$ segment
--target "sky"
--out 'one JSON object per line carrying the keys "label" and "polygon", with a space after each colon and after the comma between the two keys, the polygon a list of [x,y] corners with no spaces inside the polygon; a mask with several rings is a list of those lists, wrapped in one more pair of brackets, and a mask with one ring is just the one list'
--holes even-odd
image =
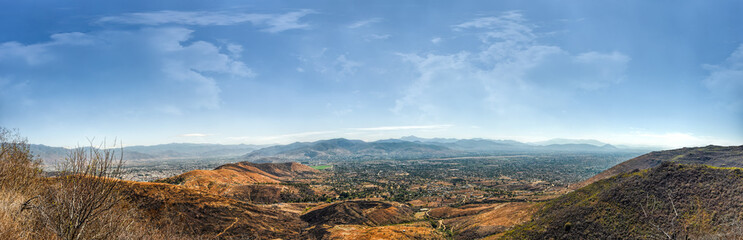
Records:
{"label": "sky", "polygon": [[1,1],[0,6],[0,126],[16,129],[32,143],[73,147],[90,139],[115,138],[127,145],[149,145],[173,142],[271,144],[338,138],[374,140],[414,135],[421,137],[508,139],[529,142],[555,138],[594,139],[613,144],[673,147],[743,144],[743,1],[252,1]]}

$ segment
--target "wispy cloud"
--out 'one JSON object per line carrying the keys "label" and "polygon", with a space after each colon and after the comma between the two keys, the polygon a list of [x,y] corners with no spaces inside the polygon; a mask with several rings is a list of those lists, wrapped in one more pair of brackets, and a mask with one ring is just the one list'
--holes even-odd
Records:
{"label": "wispy cloud", "polygon": [[53,59],[53,57],[48,53],[50,49],[60,46],[82,46],[95,44],[98,40],[98,39],[90,35],[78,32],[71,32],[67,33],[62,33],[52,34],[50,37],[51,41],[26,45],[18,42],[8,42],[0,43],[0,61],[7,59],[19,59],[31,65],[35,65],[43,63]]}
{"label": "wispy cloud", "polygon": [[361,128],[351,128],[348,130],[361,131],[387,131],[410,130],[423,130],[440,129],[444,129],[452,127],[452,125],[413,125],[409,126],[383,126],[379,127]]}
{"label": "wispy cloud", "polygon": [[336,131],[312,131],[308,132],[303,132],[287,134],[276,135],[266,136],[248,136],[228,137],[227,139],[231,141],[240,141],[258,143],[278,142],[282,142],[297,141],[305,140],[309,137],[320,136],[332,134],[337,133]]}
{"label": "wispy cloud", "polygon": [[185,134],[182,134],[178,136],[185,137],[203,137],[210,136],[210,134],[198,133],[189,133]]}
{"label": "wispy cloud", "polygon": [[714,92],[720,97],[733,109],[740,110],[740,107],[743,106],[743,83],[743,43],[723,62],[716,65],[707,64],[703,65],[703,68],[709,71],[709,76],[703,80],[704,85],[709,89]]}
{"label": "wispy cloud", "polygon": [[[74,79],[78,82],[90,83],[85,87],[93,88],[97,91],[106,91],[106,84],[122,84],[139,90],[135,92],[124,92],[114,91],[113,94],[128,95],[147,96],[132,100],[127,105],[141,110],[143,106],[151,107],[153,111],[177,115],[182,113],[184,109],[215,109],[219,107],[221,90],[213,74],[219,74],[224,77],[250,78],[256,74],[242,62],[237,59],[241,46],[234,44],[228,45],[226,53],[217,45],[204,41],[190,41],[193,31],[182,27],[161,27],[157,28],[146,28],[130,31],[105,31],[85,33],[64,33],[51,35],[51,41],[26,45],[15,42],[0,43],[0,62],[20,62],[43,70],[52,66],[62,69],[55,74],[60,77]],[[103,64],[97,65],[96,73],[99,78],[105,78],[105,82],[87,76],[89,64],[109,63],[113,59],[117,59],[117,64],[107,65]],[[74,51],[87,57],[82,58],[67,53]],[[29,76],[35,76],[38,71],[30,70]],[[135,44],[138,51],[130,51]],[[40,80],[35,80],[37,85],[43,85]],[[135,78],[129,77],[133,73],[137,74]],[[43,76],[34,79],[45,79]]]}
{"label": "wispy cloud", "polygon": [[365,38],[366,41],[379,40],[385,40],[389,38],[390,38],[391,35],[387,34],[368,34],[370,35],[366,35]]}
{"label": "wispy cloud", "polygon": [[298,68],[299,73],[309,70],[313,70],[321,74],[326,75],[329,79],[333,79],[337,81],[341,81],[350,76],[354,75],[359,68],[364,65],[363,63],[350,58],[345,53],[337,55],[333,54],[329,54],[327,48],[323,48],[318,52],[298,56],[298,60],[302,63]]}
{"label": "wispy cloud", "polygon": [[369,25],[375,23],[381,22],[384,19],[380,18],[370,18],[372,19],[367,19],[355,22],[348,25],[347,27],[353,29],[358,28]]}
{"label": "wispy cloud", "polygon": [[119,15],[102,17],[97,21],[100,23],[113,23],[143,25],[162,25],[166,24],[195,25],[205,26],[210,25],[232,25],[244,23],[250,23],[257,26],[262,26],[264,31],[273,33],[280,32],[292,29],[305,29],[311,26],[298,20],[303,17],[317,12],[311,10],[305,9],[297,11],[280,14],[267,14],[245,13],[223,12],[189,11],[164,11],[148,12],[128,13]]}
{"label": "wispy cloud", "polygon": [[347,59],[346,55],[344,54],[336,58],[334,65],[336,66],[339,76],[344,77],[354,74],[357,68],[363,65],[359,62],[354,61]]}
{"label": "wispy cloud", "polygon": [[[559,47],[540,43],[536,26],[528,21],[520,12],[512,11],[495,16],[483,17],[452,26],[453,31],[478,36],[482,42],[481,51],[474,52],[462,51],[449,55],[425,54],[400,54],[403,60],[413,64],[420,76],[412,81],[409,87],[396,102],[393,112],[428,119],[459,111],[463,108],[477,108],[471,110],[492,112],[498,115],[516,118],[525,114],[532,118],[545,116],[532,116],[528,114],[544,114],[544,109],[552,109],[562,102],[567,102],[573,91],[589,91],[608,87],[621,81],[630,58],[620,52],[603,53],[599,52],[589,52],[573,54]],[[441,39],[433,39],[434,44]],[[455,93],[466,92],[466,95]]]}

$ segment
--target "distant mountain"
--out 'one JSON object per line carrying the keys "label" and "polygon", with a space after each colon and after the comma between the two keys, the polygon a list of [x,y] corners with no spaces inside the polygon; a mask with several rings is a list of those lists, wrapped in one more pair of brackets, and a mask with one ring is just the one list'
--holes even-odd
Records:
{"label": "distant mountain", "polygon": [[449,143],[457,141],[461,139],[449,138],[421,138],[414,136],[410,135],[412,136],[401,137],[400,140],[408,141],[412,142],[416,142],[431,143],[431,142],[436,143]]}
{"label": "distant mountain", "polygon": [[542,146],[553,145],[578,144],[590,145],[597,146],[603,146],[608,144],[604,143],[597,140],[589,139],[572,139],[554,138],[556,139],[551,139],[546,141],[534,142],[530,144]]}
{"label": "distant mountain", "polygon": [[743,146],[731,147],[708,146],[699,148],[687,148],[650,153],[627,161],[588,180],[590,184],[570,193],[544,203],[543,207],[532,217],[532,221],[523,224],[506,233],[502,239],[743,239],[743,233],[739,224],[743,208],[741,204],[743,193],[743,167]]}
{"label": "distant mountain", "polygon": [[618,151],[619,149],[609,144],[605,144],[601,146],[594,145],[590,144],[550,144],[552,145],[541,146],[540,150],[541,149],[545,150],[562,151]]}
{"label": "distant mountain", "polygon": [[[246,154],[261,147],[256,145],[246,145],[242,144],[236,145],[204,144],[182,143],[173,143],[169,144],[165,144],[149,146],[132,146],[123,148],[124,158],[125,161],[143,161],[173,159],[187,158],[233,157],[241,156]],[[30,144],[30,148],[33,154],[39,156],[46,165],[52,165],[57,161],[63,160],[68,154],[70,149],[59,147],[52,147],[44,145],[34,144]],[[123,149],[114,149],[118,153]]]}
{"label": "distant mountain", "polygon": [[[125,160],[131,162],[168,160],[173,159],[239,157],[246,160],[257,162],[278,162],[320,160],[398,159],[408,159],[438,157],[470,156],[475,155],[512,153],[569,151],[576,152],[604,152],[637,151],[637,149],[618,148],[607,144],[598,145],[585,143],[572,143],[541,145],[528,144],[510,140],[434,138],[421,138],[413,136],[409,136],[398,139],[389,139],[369,142],[339,138],[312,142],[298,142],[286,145],[266,146],[241,144],[235,145],[181,143],[175,143],[147,146],[132,146],[123,148]],[[31,151],[42,159],[46,165],[50,165],[59,160],[63,160],[70,150],[65,148],[31,144]],[[552,142],[567,142],[556,140]],[[574,140],[578,141],[591,141],[589,140]]]}
{"label": "distant mountain", "polygon": [[636,149],[628,148],[621,149],[612,145],[593,140],[554,139],[547,141],[531,143],[524,143],[512,140],[494,140],[478,138],[472,139],[433,138],[428,139],[410,136],[400,138],[400,140],[410,141],[444,146],[451,149],[468,152],[477,153],[491,153],[514,152],[554,151],[591,152],[623,151],[626,150],[634,151]]}
{"label": "distant mountain", "polygon": [[242,144],[234,145],[208,144],[182,143],[169,143],[171,144],[166,144],[147,146],[135,146],[125,147],[124,150],[125,154],[128,152],[136,152],[150,155],[161,158],[166,157],[176,158],[185,157],[225,157],[240,156],[257,149],[261,148],[263,146]]}
{"label": "distant mountain", "polygon": [[491,151],[518,150],[528,149],[532,146],[520,142],[509,140],[498,140],[476,139],[464,139],[444,144],[443,145],[451,148],[463,151],[487,152]]}
{"label": "distant mountain", "polygon": [[53,165],[57,161],[62,160],[69,154],[69,149],[60,147],[52,147],[44,145],[36,144],[29,144],[31,153],[38,157],[42,160],[44,165]]}
{"label": "distant mountain", "polygon": [[256,150],[244,156],[246,160],[257,162],[276,162],[322,160],[385,159],[407,159],[433,157],[475,156],[473,155],[536,152],[619,152],[636,151],[632,149],[620,149],[608,144],[599,145],[583,144],[554,144],[543,146],[532,145],[510,140],[468,139],[458,139],[438,138],[428,139],[410,136],[397,139],[389,139],[372,142],[365,142],[360,140],[336,139],[324,140],[313,142],[298,142],[286,145],[278,145]]}
{"label": "distant mountain", "polygon": [[456,155],[462,153],[444,146],[405,141],[395,141],[385,140],[373,142],[366,142],[359,140],[351,140],[339,138],[306,143],[295,143],[287,145],[273,146],[257,150],[245,155],[243,159],[252,160],[256,160],[268,157],[274,157],[288,161],[317,160],[341,160],[364,159],[380,159],[384,158],[393,159],[435,157]]}

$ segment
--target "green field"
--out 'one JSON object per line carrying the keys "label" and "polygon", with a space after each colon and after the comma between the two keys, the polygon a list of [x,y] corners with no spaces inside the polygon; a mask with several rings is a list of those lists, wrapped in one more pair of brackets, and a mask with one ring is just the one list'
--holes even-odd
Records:
{"label": "green field", "polygon": [[313,168],[318,170],[329,169],[333,167],[332,165],[320,165],[318,166],[310,166]]}

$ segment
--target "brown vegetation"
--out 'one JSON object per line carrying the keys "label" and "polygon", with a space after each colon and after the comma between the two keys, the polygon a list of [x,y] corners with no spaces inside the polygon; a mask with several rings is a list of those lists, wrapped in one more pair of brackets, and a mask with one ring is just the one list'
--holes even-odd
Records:
{"label": "brown vegetation", "polygon": [[330,232],[321,239],[326,240],[385,240],[389,239],[410,240],[441,240],[446,239],[442,233],[428,226],[420,224],[405,224],[403,225],[397,225],[373,227],[361,225],[337,225],[327,231]]}
{"label": "brown vegetation", "polygon": [[122,192],[136,209],[142,212],[145,217],[151,221],[153,228],[172,228],[191,237],[212,238],[216,237],[241,239],[245,238],[256,239],[271,239],[278,238],[291,239],[300,235],[301,229],[307,225],[298,218],[298,214],[287,212],[277,208],[259,206],[215,195],[208,194],[195,190],[169,184],[133,182],[127,181],[122,188]]}
{"label": "brown vegetation", "polygon": [[518,227],[505,235],[505,239],[634,239],[645,238],[668,239],[701,238],[724,239],[741,239],[743,235],[740,226],[743,215],[743,170],[739,168],[720,168],[701,165],[688,165],[665,162],[655,168],[628,173],[595,182],[585,187],[546,203],[543,208],[533,216],[534,220]]}
{"label": "brown vegetation", "polygon": [[138,220],[137,212],[133,211],[123,202],[118,200],[118,192],[119,181],[112,177],[118,176],[121,161],[116,161],[113,152],[100,150],[94,147],[76,149],[61,164],[61,170],[55,178],[43,178],[38,162],[31,154],[26,141],[13,132],[0,127],[0,197],[0,239],[140,239],[146,236],[151,239],[166,239],[165,235],[148,228],[145,222]]}
{"label": "brown vegetation", "polygon": [[537,210],[536,203],[524,202],[509,202],[507,203],[483,204],[473,204],[462,206],[457,208],[445,207],[433,209],[428,212],[428,216],[437,219],[443,219],[438,227],[450,229],[454,234],[454,239],[476,239],[504,232],[514,226],[531,220],[531,215]]}
{"label": "brown vegetation", "polygon": [[158,182],[168,183],[202,191],[212,194],[229,197],[250,202],[269,203],[274,203],[289,199],[302,198],[295,196],[286,196],[300,191],[301,190],[291,186],[267,185],[262,184],[277,184],[292,180],[301,179],[314,179],[320,176],[319,171],[308,166],[294,162],[282,163],[264,163],[238,162],[240,163],[226,164],[218,167],[213,170],[198,170],[190,171],[180,175],[160,180]]}
{"label": "brown vegetation", "polygon": [[406,205],[400,203],[376,201],[358,200],[347,201],[320,206],[301,216],[302,220],[314,225],[323,225],[356,224],[361,225],[376,226],[392,224],[413,220],[413,210]]}
{"label": "brown vegetation", "polygon": [[634,170],[641,170],[651,168],[659,165],[663,162],[672,162],[684,164],[701,164],[720,167],[743,167],[743,146],[736,146],[726,147],[710,145],[706,147],[685,148],[663,151],[656,151],[628,160],[606,170],[582,182],[571,186],[572,189],[578,189],[594,182],[624,173],[630,172]]}

